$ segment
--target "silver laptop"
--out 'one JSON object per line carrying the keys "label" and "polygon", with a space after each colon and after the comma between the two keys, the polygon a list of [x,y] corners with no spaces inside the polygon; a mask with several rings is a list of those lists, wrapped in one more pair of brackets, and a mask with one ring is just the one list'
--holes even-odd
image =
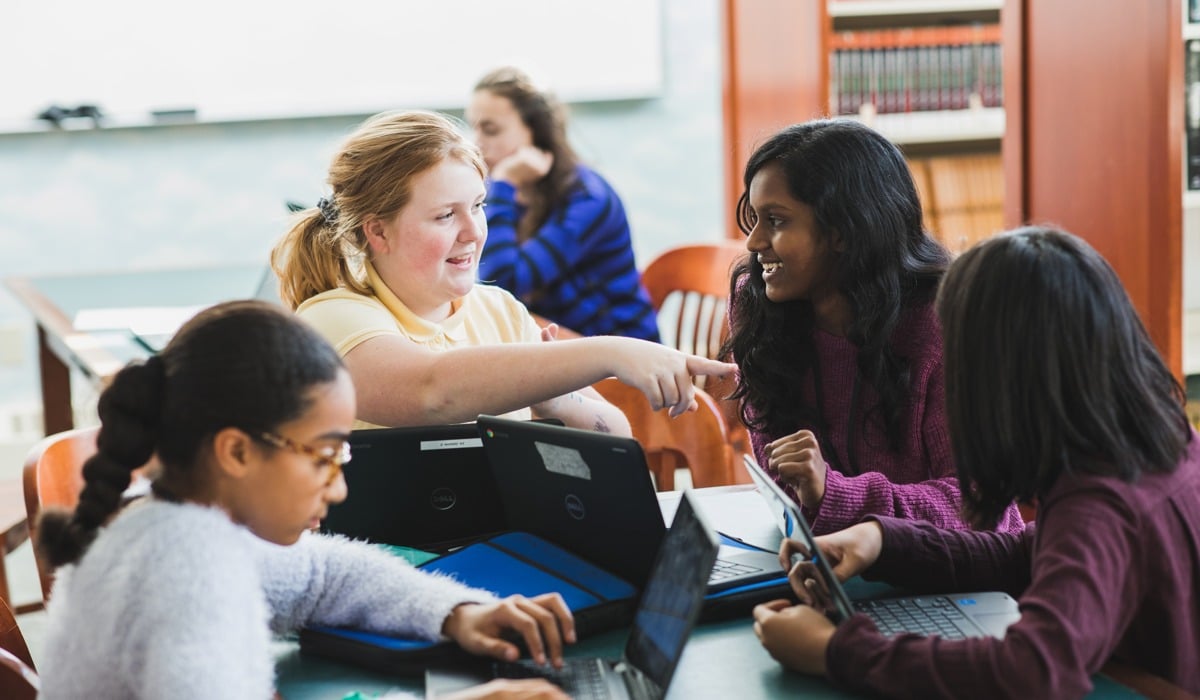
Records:
{"label": "silver laptop", "polygon": [[690,491],[685,491],[670,528],[658,551],[647,585],[640,599],[624,651],[620,659],[588,658],[568,658],[562,670],[529,662],[498,662],[468,670],[427,669],[425,680],[427,698],[439,698],[447,693],[496,678],[545,678],[562,687],[575,699],[609,698],[643,700],[659,700],[664,696],[704,602],[708,577],[720,544],[715,532],[696,508]]}
{"label": "silver laptop", "polygon": [[935,635],[948,639],[989,636],[1003,639],[1006,628],[1020,618],[1016,601],[1004,592],[982,592],[913,596],[867,600],[851,600],[817,545],[811,530],[799,507],[749,455],[744,455],[745,467],[774,516],[777,525],[783,535],[801,541],[811,551],[811,560],[829,591],[835,608],[828,613],[835,623],[839,623],[857,611],[870,616],[881,633],[892,636],[904,633]]}

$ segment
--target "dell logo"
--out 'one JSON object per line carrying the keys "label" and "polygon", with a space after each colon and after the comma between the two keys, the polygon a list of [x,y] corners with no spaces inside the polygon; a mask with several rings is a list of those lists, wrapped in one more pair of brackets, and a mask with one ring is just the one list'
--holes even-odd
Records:
{"label": "dell logo", "polygon": [[573,494],[568,494],[565,499],[565,504],[568,515],[574,519],[581,520],[585,517],[586,511],[580,498]]}
{"label": "dell logo", "polygon": [[457,499],[455,492],[448,488],[444,487],[438,487],[431,493],[430,502],[435,509],[444,511],[452,508],[455,506]]}

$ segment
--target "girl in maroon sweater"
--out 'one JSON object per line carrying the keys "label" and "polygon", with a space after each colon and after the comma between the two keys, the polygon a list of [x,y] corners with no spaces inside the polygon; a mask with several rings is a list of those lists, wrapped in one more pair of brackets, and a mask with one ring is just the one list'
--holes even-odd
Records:
{"label": "girl in maroon sweater", "polygon": [[[967,513],[975,525],[992,525],[1013,500],[1037,505],[1037,521],[1022,533],[954,531],[879,516],[816,541],[843,580],[860,573],[915,591],[1005,590],[1019,599],[1021,615],[1002,639],[945,640],[914,635],[883,637],[868,618],[858,614],[836,627],[814,607],[777,601],[755,608],[755,629],[767,650],[789,669],[828,676],[839,686],[896,697],[1079,697],[1091,690],[1091,678],[1110,658],[1138,666],[1196,694],[1200,689],[1200,488],[1200,447],[1183,411],[1183,391],[1156,351],[1113,270],[1087,243],[1059,230],[1027,228],[986,241],[958,258],[943,281],[937,305],[945,335],[946,399],[950,431]],[[826,593],[803,563],[792,570],[793,589],[804,602],[823,608]],[[804,546],[788,541],[780,553],[785,560]]]}
{"label": "girl in maroon sweater", "polygon": [[[748,161],[744,176],[746,190],[736,210],[750,254],[733,273],[730,307],[730,335],[722,352],[740,367],[736,392],[757,458],[803,508],[816,533],[839,531],[870,513],[922,520],[944,527],[965,528],[944,411],[941,333],[931,303],[949,260],[948,252],[922,228],[922,207],[901,151],[874,130],[849,120],[819,120],[787,127],[760,146]],[[1014,505],[997,524],[1000,531],[1021,531],[1024,523]]]}

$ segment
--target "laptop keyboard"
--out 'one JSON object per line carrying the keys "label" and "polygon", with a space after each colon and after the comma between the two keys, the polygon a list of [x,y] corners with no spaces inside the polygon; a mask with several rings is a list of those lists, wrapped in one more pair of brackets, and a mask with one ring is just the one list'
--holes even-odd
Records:
{"label": "laptop keyboard", "polygon": [[573,698],[610,698],[606,677],[606,665],[601,659],[565,659],[563,669],[556,669],[551,665],[541,666],[529,660],[514,662],[494,662],[493,667],[494,676],[500,678],[520,679],[527,678],[543,678],[561,687]]}
{"label": "laptop keyboard", "polygon": [[762,571],[761,568],[733,562],[725,560],[718,559],[714,564],[712,571],[709,578],[709,582],[712,583],[733,577]]}
{"label": "laptop keyboard", "polygon": [[883,635],[890,636],[906,633],[915,633],[929,636],[935,635],[948,639],[959,639],[978,635],[964,613],[948,598],[935,596],[914,598],[860,601],[855,604],[856,608],[870,617]]}

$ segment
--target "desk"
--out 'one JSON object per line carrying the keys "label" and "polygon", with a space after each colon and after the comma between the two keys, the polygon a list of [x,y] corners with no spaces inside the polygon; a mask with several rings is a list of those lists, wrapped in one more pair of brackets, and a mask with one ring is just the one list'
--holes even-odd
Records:
{"label": "desk", "polygon": [[[740,700],[765,700],[775,698],[844,698],[849,696],[831,687],[825,680],[786,671],[764,651],[754,635],[750,618],[698,625],[691,636],[666,698],[673,699],[736,698]],[[358,690],[368,696],[390,690],[404,690],[420,698],[423,693],[423,679],[415,677],[389,676],[301,654],[295,642],[280,642],[276,648],[278,690],[285,700],[338,699]],[[696,490],[703,509],[715,526],[761,546],[776,547],[780,538],[752,486],[739,485]],[[618,630],[586,639],[568,648],[568,656],[620,657],[628,630]],[[1095,677],[1095,689],[1090,698],[1134,698],[1143,696],[1103,675]],[[665,519],[670,520],[678,503],[680,492],[659,493]],[[855,579],[847,586],[852,595],[878,590],[881,586]],[[1135,685],[1146,674],[1134,673],[1138,677],[1122,676],[1122,681],[1138,687],[1154,688]]]}
{"label": "desk", "polygon": [[148,353],[128,331],[84,331],[76,328],[74,320],[79,311],[152,306],[191,306],[211,304],[230,299],[251,297],[263,273],[264,264],[252,264],[95,274],[8,278],[4,281],[11,292],[33,316],[37,327],[39,369],[45,435],[61,432],[74,426],[71,392],[71,369],[79,370],[87,380],[100,387],[129,361],[146,357]]}

